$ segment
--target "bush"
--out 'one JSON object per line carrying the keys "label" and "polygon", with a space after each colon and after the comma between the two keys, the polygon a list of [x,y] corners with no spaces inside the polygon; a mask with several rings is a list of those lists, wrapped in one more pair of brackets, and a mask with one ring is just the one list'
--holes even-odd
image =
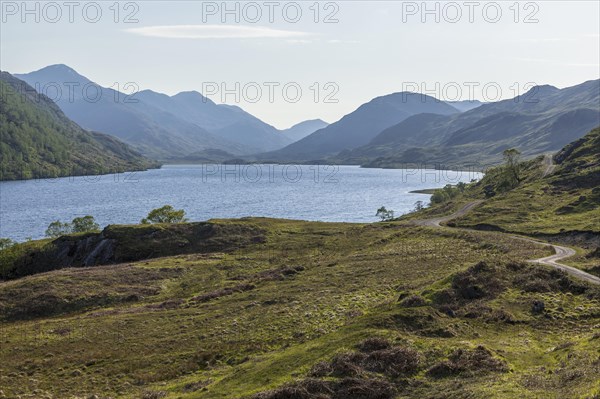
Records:
{"label": "bush", "polygon": [[369,354],[367,358],[363,362],[363,366],[366,370],[379,373],[382,373],[392,377],[396,377],[402,374],[411,374],[417,371],[420,364],[420,356],[418,352],[410,348],[398,347],[392,347],[392,348],[375,351]]}
{"label": "bush", "polygon": [[373,351],[387,349],[391,347],[391,345],[389,341],[383,338],[377,337],[372,337],[366,339],[357,345],[357,348],[362,352],[371,352]]}
{"label": "bush", "polygon": [[485,297],[489,298],[494,297],[504,289],[502,282],[496,277],[495,268],[489,266],[484,262],[480,262],[465,271],[457,273],[452,280],[452,288],[458,297],[467,300],[481,299]]}
{"label": "bush", "polygon": [[419,367],[421,358],[420,354],[414,349],[396,346],[392,346],[386,339],[374,337],[366,339],[358,345],[359,352],[345,352],[334,356],[331,362],[319,362],[312,369],[310,375],[314,377],[363,377],[369,372],[381,373],[391,377],[396,377],[402,374],[411,374],[417,371]]}
{"label": "bush", "polygon": [[464,191],[466,187],[466,183],[460,183],[455,186],[448,184],[441,189],[435,190],[431,198],[431,202],[434,204],[438,204],[449,201],[457,196]]}
{"label": "bush", "polygon": [[424,306],[427,304],[426,303],[425,299],[418,295],[411,295],[401,300],[400,305],[403,307],[417,307]]}
{"label": "bush", "polygon": [[8,238],[0,238],[0,250],[3,250],[11,247],[16,244],[14,241]]}
{"label": "bush", "polygon": [[434,378],[441,378],[463,374],[472,375],[493,372],[507,372],[508,368],[505,362],[494,357],[488,349],[480,345],[475,350],[457,349],[451,354],[447,360],[438,363],[433,366],[427,371],[427,375]]}

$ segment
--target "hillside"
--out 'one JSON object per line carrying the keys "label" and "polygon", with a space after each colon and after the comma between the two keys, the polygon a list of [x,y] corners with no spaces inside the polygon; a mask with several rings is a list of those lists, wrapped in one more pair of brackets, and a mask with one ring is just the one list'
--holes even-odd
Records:
{"label": "hillside", "polygon": [[[4,344],[0,350],[2,390],[9,397],[28,394],[57,397],[86,396],[137,398],[169,397],[204,398],[284,398],[308,388],[337,394],[322,398],[470,397],[474,398],[583,397],[599,392],[596,379],[598,366],[593,355],[600,347],[592,325],[598,323],[600,293],[594,288],[542,267],[524,264],[521,260],[548,255],[546,248],[488,232],[440,231],[397,224],[358,225],[259,219],[239,221],[212,221],[211,247],[191,248],[193,235],[186,238],[167,226],[149,244],[194,249],[191,254],[149,259],[130,258],[126,263],[105,266],[68,268],[0,283],[0,313]],[[232,228],[249,243],[242,250],[232,251],[227,239]],[[113,233],[125,237],[136,231],[134,227],[121,227]],[[545,310],[531,310],[535,301],[545,302]],[[266,240],[253,240],[257,233]],[[273,388],[280,391],[257,394]],[[313,398],[304,393],[297,398]]]}
{"label": "hillside", "polygon": [[118,171],[141,170],[157,166],[117,139],[100,133],[86,131],[67,118],[59,108],[46,96],[36,94],[33,88],[6,72],[0,72],[0,125],[2,129],[0,145],[0,180],[11,180],[79,175],[113,173]]}
{"label": "hillside", "polygon": [[257,158],[263,160],[294,161],[300,161],[319,160],[336,154],[343,150],[355,148],[366,144],[383,130],[400,122],[413,115],[421,113],[429,113],[447,115],[458,113],[457,109],[432,97],[426,95],[404,92],[375,98],[341,119],[278,151],[258,155]]}
{"label": "hillside", "polygon": [[[469,227],[492,228],[528,234],[566,234],[576,231],[597,234],[600,246],[600,129],[596,128],[582,138],[566,146],[554,156],[555,167],[548,168],[548,163],[542,162],[543,157],[524,163],[522,167],[523,181],[516,187],[505,192],[498,191],[499,170],[493,170],[480,182],[467,191],[468,196],[486,199],[484,203],[466,216],[454,221],[459,226]],[[498,193],[489,198],[490,187]],[[517,216],[513,210],[520,209]]]}
{"label": "hillside", "polygon": [[440,164],[450,168],[466,168],[473,167],[481,169],[500,162],[502,158],[502,151],[507,148],[519,148],[527,158],[551,151],[556,151],[568,143],[581,137],[587,132],[600,124],[600,79],[563,89],[558,89],[551,86],[536,86],[526,93],[513,99],[485,104],[462,113],[443,117],[436,115],[416,115],[382,131],[366,145],[351,151],[342,153],[332,159],[336,162],[346,162],[359,163],[369,167],[398,167],[406,163],[426,163],[430,165]]}
{"label": "hillside", "polygon": [[[398,221],[372,224],[327,223],[251,218],[168,225],[110,226],[101,232],[23,243],[0,252],[3,266],[0,288],[0,321],[4,345],[0,346],[0,379],[4,396],[161,398],[346,399],[451,398],[592,398],[600,394],[598,382],[600,341],[596,327],[600,321],[600,288],[554,269],[525,261],[551,255],[549,247],[504,232],[417,226],[407,222],[450,211],[475,198],[484,202],[452,225],[467,225],[472,217],[503,229],[516,225],[516,232],[542,231],[548,239],[559,225],[564,233],[582,230],[583,223],[599,226],[598,207],[589,203],[598,187],[599,129],[562,149],[555,157],[556,167],[541,158],[522,163],[520,184],[507,190],[499,168],[452,200]],[[582,240],[569,264],[600,275],[592,240]],[[576,197],[567,219],[545,215],[546,224],[534,227],[537,212],[548,212]]]}
{"label": "hillside", "polygon": [[600,245],[600,129],[596,128],[580,139],[566,146],[552,157],[548,155],[522,162],[519,167],[521,181],[515,186],[507,184],[505,167],[498,167],[490,169],[481,181],[467,186],[462,193],[454,188],[452,198],[433,205],[419,214],[406,215],[401,219],[408,220],[446,214],[470,202],[482,201],[465,215],[448,222],[448,226],[480,230],[494,231],[526,235],[568,245],[575,245],[581,247],[576,256],[569,259],[568,263],[576,263],[590,273],[600,276],[600,265],[598,261],[598,249]]}

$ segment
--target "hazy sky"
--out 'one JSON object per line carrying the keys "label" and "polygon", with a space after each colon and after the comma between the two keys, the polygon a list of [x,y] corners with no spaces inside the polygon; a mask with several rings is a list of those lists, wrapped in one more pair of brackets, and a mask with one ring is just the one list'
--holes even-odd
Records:
{"label": "hazy sky", "polygon": [[302,120],[320,118],[332,122],[374,97],[404,90],[419,91],[450,100],[475,98],[488,101],[513,97],[532,83],[565,87],[600,77],[599,1],[487,2],[427,2],[400,2],[349,1],[321,2],[258,1],[254,2],[212,2],[172,1],[98,2],[29,2],[24,10],[21,1],[2,1],[2,18],[0,30],[0,69],[15,73],[26,73],[54,63],[66,64],[103,86],[121,87],[133,81],[140,90],[149,89],[170,94],[191,90],[203,92],[215,101],[238,105],[278,128],[284,128]]}

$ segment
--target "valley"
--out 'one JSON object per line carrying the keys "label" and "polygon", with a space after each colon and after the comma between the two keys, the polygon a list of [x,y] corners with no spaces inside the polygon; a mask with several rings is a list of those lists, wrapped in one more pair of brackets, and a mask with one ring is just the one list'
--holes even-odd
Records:
{"label": "valley", "polygon": [[474,2],[316,1],[307,2],[114,1],[106,2],[0,2],[0,399],[600,399],[600,1]]}
{"label": "valley", "polygon": [[[537,226],[532,236],[530,220],[539,210],[525,205],[501,217],[515,219],[493,231],[468,224],[473,216],[491,226],[500,214],[486,209],[499,201],[517,200],[523,191],[532,195],[526,204],[550,197],[558,205],[580,195],[571,188],[531,191],[530,187],[556,186],[576,178],[595,183],[598,156],[597,129],[555,155],[556,169],[548,175],[544,157],[521,164],[522,180],[517,186],[490,198],[479,198],[486,186],[500,187],[503,168],[488,173],[481,181],[469,185],[454,199],[393,221],[370,224],[326,223],[260,218],[143,226],[110,226],[100,234],[66,237],[18,245],[4,251],[4,281],[0,283],[2,328],[1,377],[4,395],[56,396],[235,398],[309,398],[326,393],[330,397],[353,397],[358,394],[381,398],[412,397],[537,398],[592,397],[598,394],[596,352],[600,350],[596,327],[600,313],[599,271],[595,265],[599,206],[583,207],[579,213],[565,214],[559,235],[553,222]],[[94,247],[77,244],[94,238],[113,240],[112,250],[92,267],[80,263]],[[561,271],[563,262],[583,273]],[[583,219],[593,226],[582,236]],[[69,252],[75,258],[51,258]],[[577,236],[568,244],[553,244]],[[540,245],[541,236],[553,245]]]}

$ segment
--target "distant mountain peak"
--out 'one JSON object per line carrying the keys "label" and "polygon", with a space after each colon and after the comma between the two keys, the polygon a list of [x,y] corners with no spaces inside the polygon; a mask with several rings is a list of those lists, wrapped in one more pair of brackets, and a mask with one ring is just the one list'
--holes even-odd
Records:
{"label": "distant mountain peak", "polygon": [[553,94],[560,91],[561,90],[556,87],[551,85],[545,84],[547,85],[540,85],[534,86],[523,95],[525,96],[542,95],[546,95]]}
{"label": "distant mountain peak", "polygon": [[192,91],[183,91],[176,94],[172,97],[190,97],[207,98],[199,92],[194,90],[190,90]]}
{"label": "distant mountain peak", "polygon": [[178,93],[171,97],[174,99],[179,99],[192,100],[201,101],[205,103],[214,104],[214,102],[210,99],[199,92],[194,90],[190,91],[183,91]]}
{"label": "distant mountain peak", "polygon": [[76,81],[82,83],[92,82],[89,79],[82,75],[72,68],[64,64],[54,64],[26,74],[15,74],[14,76],[21,79],[27,76],[40,77],[41,80],[48,82],[67,82]]}
{"label": "distant mountain peak", "polygon": [[327,125],[329,124],[321,119],[317,118],[315,119],[305,120],[297,123],[290,127],[289,129],[305,125],[314,124],[322,124]]}
{"label": "distant mountain peak", "polygon": [[328,123],[322,120],[317,118],[318,119],[306,120],[295,124],[291,127],[282,131],[282,134],[292,139],[293,141],[297,141],[313,133],[318,130],[323,128],[329,125]]}

